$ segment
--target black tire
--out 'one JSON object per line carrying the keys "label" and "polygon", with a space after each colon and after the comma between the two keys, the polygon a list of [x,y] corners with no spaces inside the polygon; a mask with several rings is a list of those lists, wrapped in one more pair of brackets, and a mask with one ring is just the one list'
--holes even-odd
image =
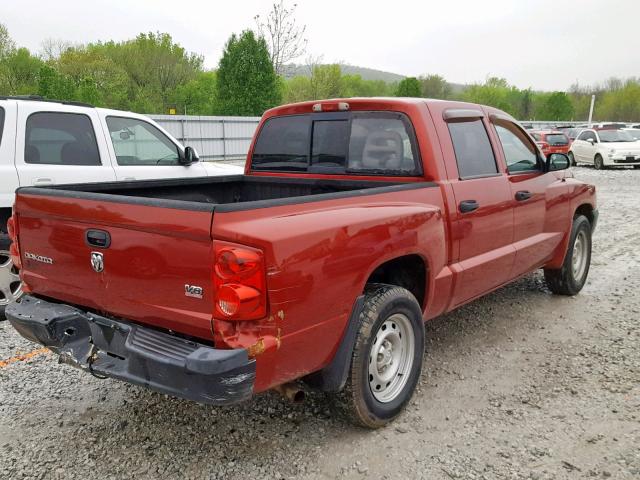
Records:
{"label": "black tire", "polygon": [[575,157],[573,153],[574,152],[568,152],[568,156],[570,163],[571,166],[577,166],[577,161],[576,163]]}
{"label": "black tire", "polygon": [[[337,398],[339,407],[352,423],[363,427],[375,429],[386,425],[399,415],[412,396],[420,377],[425,340],[424,325],[420,306],[414,296],[404,288],[383,284],[371,284],[366,288],[364,306],[359,318],[360,324],[352,354],[350,371],[345,387]],[[388,401],[382,402],[374,396],[370,382],[374,381],[369,369],[371,361],[377,361],[378,355],[373,359],[372,348],[379,335],[386,335],[390,330],[383,334],[381,329],[391,322],[394,330],[396,326],[392,319],[402,318],[403,328],[398,321],[398,332],[410,331],[413,336],[413,355],[410,349],[405,347],[405,360],[411,359],[411,365],[405,364],[408,377],[404,381],[404,376],[396,374],[390,382],[386,384],[385,388],[397,380],[400,384],[397,390],[397,395]],[[405,337],[404,342],[411,342]]]}
{"label": "black tire", "polygon": [[[591,258],[592,238],[592,229],[589,221],[584,215],[578,215],[574,217],[571,234],[567,251],[562,267],[559,269],[544,269],[544,275],[548,288],[555,294],[573,296],[580,292],[586,282],[588,276]],[[576,246],[576,239],[579,235],[583,235],[582,239],[586,242],[581,248],[584,256],[584,268],[575,273],[574,266],[574,250]]]}
{"label": "black tire", "polygon": [[594,168],[597,170],[601,170],[605,169],[605,167],[602,156],[599,154],[597,154],[594,159]]}

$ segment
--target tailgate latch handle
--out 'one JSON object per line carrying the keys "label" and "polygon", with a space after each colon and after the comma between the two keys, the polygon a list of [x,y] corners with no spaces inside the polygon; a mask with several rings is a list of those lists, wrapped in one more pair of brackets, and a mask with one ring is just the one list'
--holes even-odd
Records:
{"label": "tailgate latch handle", "polygon": [[93,247],[102,248],[108,248],[111,243],[111,238],[109,233],[102,230],[98,230],[92,229],[86,231],[86,242],[89,246]]}

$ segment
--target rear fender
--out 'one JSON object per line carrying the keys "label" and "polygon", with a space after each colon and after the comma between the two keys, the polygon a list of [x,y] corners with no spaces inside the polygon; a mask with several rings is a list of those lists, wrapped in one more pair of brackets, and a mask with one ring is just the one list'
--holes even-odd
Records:
{"label": "rear fender", "polygon": [[[368,278],[378,266],[394,258],[412,254],[421,256],[429,266],[427,284],[430,291],[434,289],[432,277],[445,267],[447,251],[443,214],[439,206],[407,201],[408,192],[397,194],[386,194],[379,202],[374,198],[347,204],[343,201],[334,205],[289,206],[240,212],[215,214],[212,237],[263,249],[266,259],[269,306],[269,316],[256,322],[238,322],[232,338],[242,341],[242,345],[233,343],[234,348],[251,348],[256,344],[257,372],[255,390],[260,391],[299,378],[328,366],[334,358],[340,358],[337,364],[344,364],[344,351],[350,352],[352,346],[342,347],[341,342],[348,333],[355,312],[354,303],[362,294]],[[416,190],[413,194],[423,199],[425,190]],[[433,194],[441,198],[439,189],[432,189]],[[340,386],[342,376],[331,384]],[[277,337],[270,341],[274,331]]]}

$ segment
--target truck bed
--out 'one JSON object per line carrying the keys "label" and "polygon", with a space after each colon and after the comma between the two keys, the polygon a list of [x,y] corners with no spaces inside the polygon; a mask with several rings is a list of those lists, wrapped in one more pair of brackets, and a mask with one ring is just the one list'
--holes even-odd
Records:
{"label": "truck bed", "polygon": [[[212,271],[214,229],[222,239],[233,240],[242,230],[242,225],[233,224],[237,232],[225,233],[230,216],[236,218],[240,210],[250,210],[242,217],[255,220],[269,215],[267,207],[288,208],[287,213],[301,214],[305,209],[301,204],[324,200],[346,206],[361,197],[364,204],[380,199],[402,201],[406,191],[434,186],[428,182],[393,183],[387,181],[279,178],[237,175],[183,180],[159,180],[95,184],[64,185],[44,188],[28,187],[17,190],[16,215],[19,220],[21,252],[28,256],[23,263],[22,276],[29,288],[42,296],[138,322],[204,339],[212,339],[211,321],[213,300]],[[109,234],[109,247],[92,246],[87,237],[92,230]],[[97,273],[92,270],[91,257],[95,251],[104,254],[104,270]],[[195,301],[184,293],[189,284],[203,289],[202,300]],[[294,238],[294,231],[303,230],[300,226],[283,228]],[[255,235],[261,227],[244,223]]]}
{"label": "truck bed", "polygon": [[361,195],[391,192],[425,186],[425,182],[398,182],[363,180],[286,178],[287,177],[262,177],[242,175],[234,175],[205,178],[157,180],[128,182],[94,183],[74,185],[63,185],[45,188],[31,187],[20,189],[21,194],[70,197],[80,199],[124,203],[190,210],[227,212],[292,204]]}

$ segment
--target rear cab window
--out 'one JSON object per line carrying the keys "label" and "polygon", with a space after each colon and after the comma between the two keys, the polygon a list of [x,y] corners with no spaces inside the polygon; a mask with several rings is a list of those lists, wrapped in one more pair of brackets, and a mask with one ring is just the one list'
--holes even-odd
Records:
{"label": "rear cab window", "polygon": [[100,166],[101,162],[93,124],[88,116],[83,114],[55,112],[38,112],[30,115],[26,123],[25,150],[24,155],[25,163],[36,164],[75,166]]}
{"label": "rear cab window", "polygon": [[414,130],[408,118],[403,113],[389,112],[338,112],[294,115],[274,117],[266,120],[258,135],[252,157],[251,167],[253,171],[309,172],[313,173],[412,176],[422,175],[422,170]]}

